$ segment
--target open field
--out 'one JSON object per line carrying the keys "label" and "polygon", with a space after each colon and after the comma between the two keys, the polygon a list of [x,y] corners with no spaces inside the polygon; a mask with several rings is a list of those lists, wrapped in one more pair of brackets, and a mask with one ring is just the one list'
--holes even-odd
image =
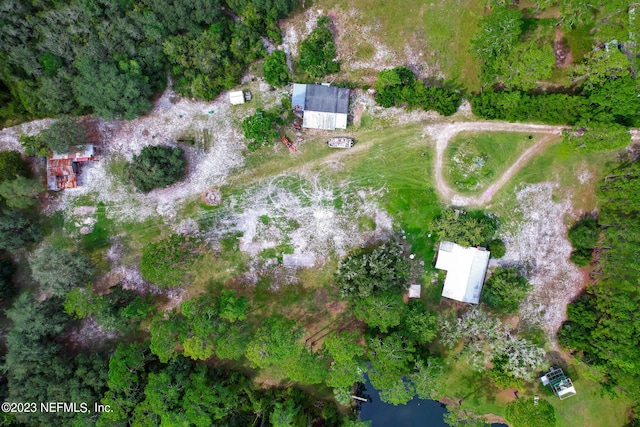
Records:
{"label": "open field", "polygon": [[531,134],[512,132],[479,133],[465,132],[456,136],[449,144],[445,153],[445,159],[443,167],[444,176],[451,186],[461,193],[467,195],[482,193],[486,189],[512,165],[526,149],[542,138],[540,134]]}

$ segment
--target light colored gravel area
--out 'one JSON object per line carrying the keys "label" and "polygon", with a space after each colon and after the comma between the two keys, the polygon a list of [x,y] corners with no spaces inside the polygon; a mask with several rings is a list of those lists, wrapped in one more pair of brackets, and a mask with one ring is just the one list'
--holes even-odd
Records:
{"label": "light colored gravel area", "polygon": [[[240,249],[255,257],[263,250],[285,244],[292,245],[294,254],[308,256],[316,260],[316,264],[322,264],[330,256],[343,256],[352,248],[363,245],[372,240],[383,239],[392,232],[392,221],[388,214],[378,206],[373,190],[352,190],[347,182],[338,186],[326,184],[319,176],[310,174],[278,175],[267,182],[256,186],[248,190],[241,196],[231,198],[224,203],[228,213],[219,219],[207,237],[213,244],[229,233],[241,232]],[[367,217],[375,222],[375,230],[365,231],[359,229],[359,218]]]}
{"label": "light colored gravel area", "polygon": [[581,292],[583,285],[580,271],[568,260],[572,248],[566,237],[565,215],[573,209],[567,197],[557,202],[552,197],[557,185],[552,183],[529,184],[517,190],[516,197],[518,207],[512,216],[508,218],[500,236],[506,243],[507,251],[504,257],[497,264],[506,266],[513,265],[523,267],[533,288],[521,305],[519,311],[522,320],[529,324],[540,324],[555,344],[555,335],[558,329],[566,318],[566,306]]}

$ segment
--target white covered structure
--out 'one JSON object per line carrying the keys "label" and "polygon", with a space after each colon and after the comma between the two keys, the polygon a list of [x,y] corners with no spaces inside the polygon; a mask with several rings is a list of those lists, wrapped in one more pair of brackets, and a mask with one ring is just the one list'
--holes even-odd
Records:
{"label": "white covered structure", "polygon": [[474,304],[478,304],[489,261],[490,252],[483,248],[469,247],[464,247],[452,242],[443,241],[440,244],[435,268],[447,271],[447,275],[445,281],[442,296],[459,301]]}
{"label": "white covered structure", "polygon": [[420,298],[421,294],[421,285],[417,284],[411,284],[409,288],[408,295],[409,298]]}
{"label": "white covered structure", "polygon": [[230,104],[235,105],[244,104],[245,102],[245,97],[243,91],[230,91],[229,94]]}
{"label": "white covered structure", "polygon": [[292,105],[295,112],[302,113],[303,120],[302,127],[306,128],[327,130],[346,129],[349,100],[349,89],[332,86],[325,84],[321,85],[311,84],[294,84],[292,95]]}
{"label": "white covered structure", "polygon": [[576,395],[577,393],[570,378],[566,377],[566,376],[561,368],[552,367],[549,372],[539,378],[544,386],[550,386],[555,394],[562,400]]}

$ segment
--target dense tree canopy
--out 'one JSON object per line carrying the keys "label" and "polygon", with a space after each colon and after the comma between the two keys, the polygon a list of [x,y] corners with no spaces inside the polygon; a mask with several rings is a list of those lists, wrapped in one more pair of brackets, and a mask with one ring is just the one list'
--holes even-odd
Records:
{"label": "dense tree canopy", "polygon": [[497,311],[507,313],[512,313],[517,310],[520,302],[533,287],[527,282],[526,278],[520,275],[517,269],[513,267],[505,268],[498,267],[494,271],[490,278],[486,282],[482,289],[481,296],[481,301]]}
{"label": "dense tree canopy", "polygon": [[181,148],[175,148],[164,146],[148,146],[143,148],[140,154],[133,157],[133,160],[128,169],[133,184],[141,191],[148,192],[155,188],[162,188],[184,179],[186,172],[187,161]]}
{"label": "dense tree canopy", "polygon": [[87,284],[93,273],[93,267],[89,259],[77,252],[73,252],[61,247],[49,244],[44,244],[34,252],[33,256],[29,259],[29,263],[32,277],[42,286],[43,290],[58,296],[62,296],[74,286],[83,286]]}
{"label": "dense tree canopy", "polygon": [[596,281],[587,287],[587,293],[567,308],[568,320],[559,331],[560,343],[577,352],[586,363],[603,372],[602,382],[611,386],[615,385],[636,399],[640,396],[640,356],[636,350],[640,333],[640,320],[636,314],[640,299],[637,289],[640,282],[640,269],[636,260],[640,259],[640,225],[637,220],[640,210],[640,161],[628,159],[611,172],[600,188],[598,195],[600,208],[598,221],[602,226],[602,248],[596,267],[599,273]]}
{"label": "dense tree canopy", "polygon": [[165,87],[167,70],[173,78],[176,90],[184,95],[212,99],[221,91],[236,85],[247,64],[264,55],[260,36],[267,36],[279,43],[281,36],[276,22],[292,10],[292,0],[241,0],[215,1],[189,0],[177,2],[169,0],[113,3],[105,0],[87,2],[73,0],[64,3],[54,2],[16,3],[2,9],[0,17],[3,23],[0,29],[0,98],[5,100],[0,117],[49,116],[90,112],[105,118],[119,117],[129,119],[150,110],[153,95]]}
{"label": "dense tree canopy", "polygon": [[336,284],[341,290],[343,296],[354,299],[367,297],[375,291],[389,291],[397,293],[406,289],[409,271],[407,262],[401,255],[400,248],[391,241],[373,249],[354,252],[341,261],[339,268],[336,274]]}

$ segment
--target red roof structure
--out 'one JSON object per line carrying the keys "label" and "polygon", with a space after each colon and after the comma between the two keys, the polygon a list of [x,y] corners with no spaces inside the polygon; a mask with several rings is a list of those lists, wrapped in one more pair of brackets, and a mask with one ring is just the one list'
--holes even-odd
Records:
{"label": "red roof structure", "polygon": [[92,145],[87,145],[84,151],[71,154],[66,153],[62,154],[54,153],[47,159],[47,183],[49,189],[58,191],[63,189],[76,188],[77,186],[78,163],[94,160],[94,150]]}

